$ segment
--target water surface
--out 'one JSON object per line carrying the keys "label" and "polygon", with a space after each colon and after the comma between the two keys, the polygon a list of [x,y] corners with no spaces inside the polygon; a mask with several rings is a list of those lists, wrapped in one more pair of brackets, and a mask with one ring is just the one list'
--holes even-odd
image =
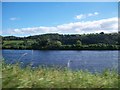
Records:
{"label": "water surface", "polygon": [[44,65],[51,66],[51,65],[58,66],[66,67],[68,65],[68,61],[71,60],[69,68],[75,70],[87,70],[91,72],[96,72],[94,71],[100,72],[104,70],[105,69],[110,68],[108,69],[117,68],[118,66],[118,53],[119,51],[115,50],[117,51],[104,50],[106,51],[89,51],[85,50],[79,51],[75,50],[71,51],[73,50],[43,50],[44,51],[40,50],[2,50],[3,56],[3,57],[7,63],[12,63],[21,62],[25,65],[31,64],[35,67],[40,65]]}

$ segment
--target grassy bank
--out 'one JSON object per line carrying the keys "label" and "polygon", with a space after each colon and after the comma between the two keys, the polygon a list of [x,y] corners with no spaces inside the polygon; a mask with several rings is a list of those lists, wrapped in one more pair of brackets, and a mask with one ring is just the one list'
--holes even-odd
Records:
{"label": "grassy bank", "polygon": [[100,74],[100,73],[93,74],[89,72],[81,71],[71,71],[67,69],[63,69],[57,68],[58,69],[52,68],[50,68],[40,67],[32,70],[30,67],[27,67],[23,69],[20,68],[19,65],[7,65],[3,63],[2,69],[3,77],[3,88],[37,88],[117,88],[118,86],[118,74],[115,72],[106,71]]}

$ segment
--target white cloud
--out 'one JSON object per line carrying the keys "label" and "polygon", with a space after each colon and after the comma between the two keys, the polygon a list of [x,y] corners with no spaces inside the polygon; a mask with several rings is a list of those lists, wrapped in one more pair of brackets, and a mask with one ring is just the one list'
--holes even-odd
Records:
{"label": "white cloud", "polygon": [[94,12],[94,15],[98,15],[99,13],[98,12]]}
{"label": "white cloud", "polygon": [[94,13],[83,14],[77,15],[76,14],[75,19],[83,19],[88,17],[95,16],[99,14],[98,12],[94,12]]}
{"label": "white cloud", "polygon": [[12,21],[19,20],[19,18],[13,17],[11,17],[10,20]]}
{"label": "white cloud", "polygon": [[93,14],[91,13],[89,13],[88,16],[93,16]]}
{"label": "white cloud", "polygon": [[74,18],[77,19],[82,19],[86,17],[85,15],[81,14],[79,15],[78,15]]}
{"label": "white cloud", "polygon": [[34,35],[48,33],[59,33],[63,34],[61,33],[66,34],[76,34],[91,33],[98,33],[103,32],[108,33],[117,32],[118,30],[118,18],[116,17],[112,17],[114,18],[102,19],[103,20],[90,21],[74,22],[66,24],[59,25],[52,27],[44,27],[46,26],[35,27],[23,28],[10,30],[9,32],[11,32],[8,34],[17,35]]}

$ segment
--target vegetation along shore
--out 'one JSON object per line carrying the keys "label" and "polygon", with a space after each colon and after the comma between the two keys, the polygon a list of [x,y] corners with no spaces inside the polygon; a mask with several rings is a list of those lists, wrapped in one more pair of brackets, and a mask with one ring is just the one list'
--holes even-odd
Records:
{"label": "vegetation along shore", "polygon": [[2,87],[5,88],[118,88],[118,81],[119,81],[117,72],[115,71],[111,71],[107,70],[101,73],[94,73],[94,74],[87,71],[80,71],[82,70],[74,71],[70,70],[66,68],[60,69],[62,68],[54,68],[40,67],[32,69],[30,68],[32,67],[28,66],[26,68],[22,68],[18,65],[20,64],[9,65],[11,64],[5,64],[3,61],[2,70]]}
{"label": "vegetation along shore", "polygon": [[83,35],[77,34],[66,35],[60,34],[47,34],[37,35],[25,37],[6,36],[1,36],[3,40],[2,41],[2,48],[5,49],[29,49],[46,50],[119,50],[119,47],[120,33],[112,33],[106,34],[103,32],[99,33],[93,34],[81,34]]}

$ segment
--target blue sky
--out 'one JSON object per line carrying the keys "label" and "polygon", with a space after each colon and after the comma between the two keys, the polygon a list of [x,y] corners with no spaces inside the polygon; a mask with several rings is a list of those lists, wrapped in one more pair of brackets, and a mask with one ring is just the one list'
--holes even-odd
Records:
{"label": "blue sky", "polygon": [[[118,3],[116,2],[72,2],[55,2],[57,3],[53,2],[20,2],[3,2],[2,5],[2,17],[3,21],[2,25],[3,35],[7,35],[24,36],[34,35],[38,34],[51,33],[71,34],[77,33],[75,34],[90,33],[94,33],[103,31],[108,32],[115,32],[118,12]],[[112,24],[112,28],[111,26]]]}

